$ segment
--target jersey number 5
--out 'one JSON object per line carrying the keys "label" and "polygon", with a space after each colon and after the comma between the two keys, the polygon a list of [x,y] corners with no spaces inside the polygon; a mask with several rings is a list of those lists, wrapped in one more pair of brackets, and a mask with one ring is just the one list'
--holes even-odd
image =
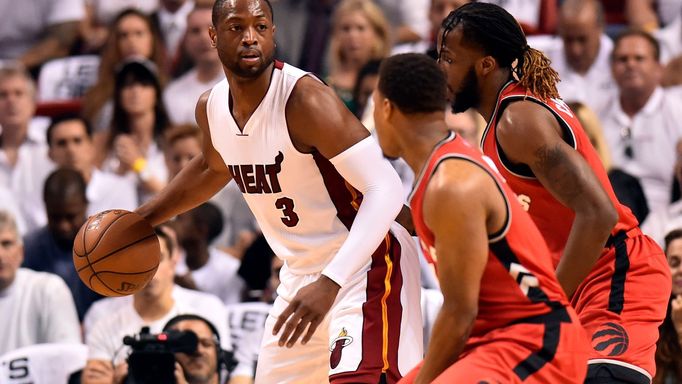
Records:
{"label": "jersey number 5", "polygon": [[299,217],[294,210],[295,205],[293,200],[287,197],[283,197],[276,200],[275,203],[276,208],[281,210],[284,216],[280,219],[285,225],[289,227],[293,227],[297,225],[299,221]]}

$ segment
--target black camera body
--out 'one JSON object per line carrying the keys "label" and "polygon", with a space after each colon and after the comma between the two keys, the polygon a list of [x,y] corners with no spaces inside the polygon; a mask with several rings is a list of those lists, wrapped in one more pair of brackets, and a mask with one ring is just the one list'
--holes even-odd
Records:
{"label": "black camera body", "polygon": [[127,336],[123,339],[123,343],[131,347],[132,351],[128,358],[128,376],[126,380],[126,384],[176,383],[174,374],[175,368],[175,353],[183,353],[192,354],[197,351],[198,341],[197,335],[191,331],[182,331],[168,330],[158,334],[151,334],[148,327],[143,327],[140,333],[134,336]]}

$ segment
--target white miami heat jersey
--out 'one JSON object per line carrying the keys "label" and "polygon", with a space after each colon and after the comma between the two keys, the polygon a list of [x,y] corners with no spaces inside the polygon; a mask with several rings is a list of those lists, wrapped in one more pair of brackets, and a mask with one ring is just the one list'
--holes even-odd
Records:
{"label": "white miami heat jersey", "polygon": [[321,272],[337,251],[346,238],[362,198],[361,194],[341,177],[330,162],[319,153],[301,153],[294,146],[289,135],[285,114],[287,101],[297,81],[308,73],[276,60],[269,88],[263,99],[241,131],[235,121],[229,107],[229,85],[226,79],[213,87],[207,102],[207,114],[212,144],[225,162],[256,218],[264,235],[275,254],[284,260],[289,271],[296,274],[309,274]]}

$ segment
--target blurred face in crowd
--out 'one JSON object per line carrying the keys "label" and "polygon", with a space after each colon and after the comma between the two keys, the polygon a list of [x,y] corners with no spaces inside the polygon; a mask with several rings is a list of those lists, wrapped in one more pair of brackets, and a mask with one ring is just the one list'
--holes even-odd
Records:
{"label": "blurred face in crowd", "polygon": [[470,2],[470,0],[432,0],[429,11],[429,18],[431,25],[433,33],[436,34],[440,29],[442,23],[444,19],[448,16],[450,12],[460,7],[461,6]]}
{"label": "blurred face in crowd", "polygon": [[599,52],[601,34],[603,29],[599,22],[596,10],[594,5],[587,5],[578,10],[573,10],[561,15],[559,25],[559,32],[564,44],[564,53],[569,66],[575,71],[582,74],[586,73],[593,64],[596,59]]}
{"label": "blurred face in crowd", "polygon": [[89,174],[93,166],[95,152],[93,143],[87,132],[85,125],[79,120],[67,120],[53,127],[50,140],[49,155],[51,159],[60,167],[68,167],[73,168],[84,174]]}
{"label": "blurred face in crowd", "polygon": [[16,127],[27,127],[35,111],[34,88],[27,78],[17,75],[0,78],[0,125],[6,129]]}
{"label": "blurred face in crowd", "polygon": [[362,11],[352,11],[341,15],[340,14],[338,22],[336,33],[340,45],[341,55],[344,61],[348,61],[364,63],[371,59],[373,46],[377,45],[378,38],[369,20]]}
{"label": "blurred face in crowd", "polygon": [[274,37],[275,26],[273,24],[272,14],[267,4],[261,0],[234,0],[223,4],[223,9],[217,25],[213,26],[209,31],[211,39],[216,47],[223,66],[232,73],[243,78],[258,78],[273,61],[275,48]]}
{"label": "blurred face in crowd", "polygon": [[47,198],[45,202],[48,221],[48,227],[54,238],[58,246],[63,249],[68,249],[73,246],[73,242],[80,227],[84,224],[86,220],[87,202],[84,197],[77,193],[71,193],[64,199]]}
{"label": "blurred face in crowd", "polygon": [[682,238],[677,238],[669,243],[666,254],[672,277],[673,281],[672,290],[673,295],[682,295]]}
{"label": "blurred face in crowd", "polygon": [[209,9],[197,8],[188,15],[187,27],[184,44],[185,50],[195,64],[204,63],[218,63],[220,59],[211,45],[211,40],[207,30],[212,26],[212,18],[211,20],[212,11]]}
{"label": "blurred face in crowd", "polygon": [[612,74],[620,90],[621,94],[633,94],[649,93],[653,91],[659,83],[661,76],[662,69],[655,56],[655,52],[654,48],[646,38],[634,35],[625,37],[618,42],[612,53]]}
{"label": "blurred face in crowd", "polygon": [[187,136],[175,140],[167,149],[165,158],[167,167],[169,171],[169,176],[171,179],[177,175],[181,170],[185,166],[189,163],[189,161],[201,152],[201,145],[198,139],[193,136]]}
{"label": "blurred face in crowd", "polygon": [[128,83],[122,87],[120,94],[120,103],[124,111],[131,115],[135,115],[147,113],[154,110],[157,100],[156,88],[153,85],[137,81],[128,82]]}
{"label": "blurred face in crowd", "polygon": [[0,228],[0,291],[1,291],[10,286],[14,280],[17,270],[20,266],[23,260],[23,246],[20,241],[18,233],[10,228]]}
{"label": "blurred face in crowd", "polygon": [[178,353],[175,355],[176,359],[181,366],[183,370],[185,378],[190,384],[197,383],[218,383],[217,364],[217,345],[218,341],[207,324],[200,320],[184,320],[173,326],[172,329],[180,331],[193,331],[197,336],[199,341],[196,353],[191,355],[183,353]]}
{"label": "blurred face in crowd", "polygon": [[463,138],[470,144],[476,148],[478,145],[478,132],[477,123],[474,117],[474,112],[470,111],[455,114],[450,111],[446,111],[446,123],[449,129],[453,130]]}
{"label": "blurred face in crowd", "polygon": [[116,35],[118,47],[121,57],[125,58],[133,56],[142,56],[146,58],[151,58],[154,44],[153,35],[146,21],[136,15],[129,15],[121,19],[116,29]]}
{"label": "blurred face in crowd", "polygon": [[[135,294],[135,296],[143,297],[148,300],[153,300],[158,299],[166,294],[170,295],[172,290],[175,271],[176,260],[171,254],[165,239],[159,237],[160,251],[160,262],[156,272],[152,279],[142,290]],[[162,231],[167,232],[172,230],[167,227],[163,227]]]}

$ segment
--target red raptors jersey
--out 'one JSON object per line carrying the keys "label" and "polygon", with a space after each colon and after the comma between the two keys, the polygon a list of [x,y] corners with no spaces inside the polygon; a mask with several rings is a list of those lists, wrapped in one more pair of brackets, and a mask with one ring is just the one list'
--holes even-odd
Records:
{"label": "red raptors jersey", "polygon": [[532,317],[546,314],[555,309],[567,306],[568,302],[555,276],[549,252],[541,235],[528,215],[518,203],[513,193],[491,163],[487,163],[482,155],[452,131],[449,136],[436,146],[417,179],[410,200],[413,219],[425,257],[435,265],[437,261],[434,235],[425,223],[423,216],[423,200],[426,189],[432,176],[441,162],[451,159],[457,159],[469,161],[477,165],[487,172],[495,180],[507,205],[507,222],[502,230],[489,236],[489,253],[480,288],[478,314],[470,336],[475,338],[495,329]]}
{"label": "red raptors jersey", "polygon": [[517,82],[511,82],[504,86],[498,97],[497,103],[490,121],[484,132],[481,143],[483,152],[493,160],[513,191],[517,194],[520,202],[529,213],[543,236],[552,253],[554,265],[558,264],[571,229],[575,215],[573,211],[558,201],[534,176],[528,166],[511,164],[500,149],[496,139],[496,128],[499,118],[506,107],[512,102],[526,99],[535,102],[552,112],[562,129],[565,141],[577,151],[587,162],[601,183],[618,212],[619,219],[612,231],[614,235],[622,230],[628,231],[639,224],[629,209],[617,200],[602,164],[588,137],[577,118],[561,99],[552,99],[548,102],[544,102],[530,94]]}

